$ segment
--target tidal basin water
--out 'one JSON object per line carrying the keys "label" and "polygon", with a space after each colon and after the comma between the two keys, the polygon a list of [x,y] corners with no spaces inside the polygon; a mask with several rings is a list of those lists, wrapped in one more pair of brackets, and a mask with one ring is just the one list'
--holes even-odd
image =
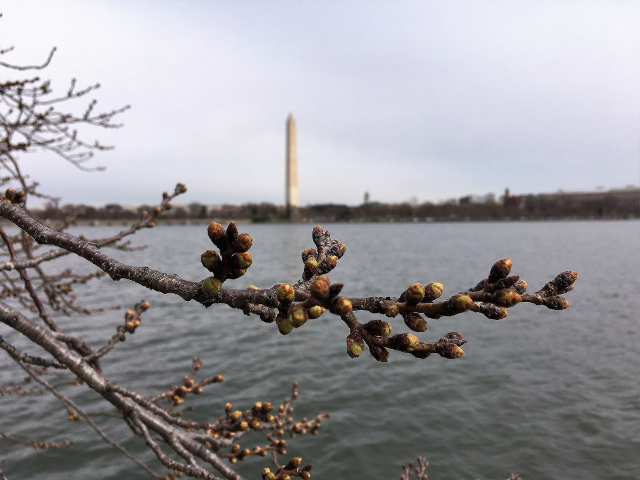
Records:
{"label": "tidal basin water", "polygon": [[[126,280],[115,282],[105,278],[77,288],[79,303],[89,306],[120,304],[126,309],[144,297],[152,304],[139,329],[101,362],[110,380],[148,396],[168,389],[189,372],[193,355],[203,360],[200,378],[224,373],[226,382],[207,387],[203,395],[190,397],[197,409],[187,415],[198,420],[217,419],[227,401],[243,411],[259,400],[277,405],[289,394],[295,379],[302,385],[293,415],[311,417],[320,412],[331,412],[317,436],[307,435],[290,440],[287,457],[301,456],[304,463],[314,463],[312,479],[399,479],[402,464],[424,455],[431,463],[427,471],[431,480],[505,479],[514,471],[525,479],[640,479],[640,221],[606,222],[377,224],[326,224],[333,237],[347,245],[347,252],[329,278],[345,284],[345,296],[397,296],[412,282],[441,281],[448,296],[478,283],[497,259],[511,257],[514,274],[520,274],[533,292],[564,270],[577,270],[576,289],[566,296],[572,306],[562,313],[524,303],[510,310],[509,318],[497,322],[473,313],[431,321],[421,339],[433,342],[451,330],[461,332],[467,340],[464,357],[453,361],[434,356],[423,361],[392,351],[388,363],[378,363],[366,352],[355,360],[346,355],[347,328],[337,317],[327,314],[284,337],[274,327],[220,304],[207,309],[179,298],[148,291]],[[0,398],[0,430],[23,438],[50,441],[75,440],[74,449],[35,451],[0,438],[1,467],[8,479],[148,479],[142,470],[97,437],[85,422],[68,422],[66,412],[51,395]],[[296,283],[302,271],[300,252],[311,244],[312,225],[248,225],[240,227],[254,238],[253,263],[246,276],[227,284],[234,287],[269,287],[278,282]],[[141,232],[132,243],[149,247],[135,252],[105,251],[126,264],[147,266],[196,281],[207,277],[198,257],[211,246],[204,226],[167,226]],[[82,335],[96,349],[110,337],[123,317],[123,310],[57,320],[66,333]],[[107,433],[158,471],[162,471],[153,454],[116,419],[94,417]],[[64,390],[89,411],[109,411],[97,395],[83,386]],[[258,478],[268,459],[251,457],[236,468],[248,478]],[[24,376],[6,354],[0,354],[0,382]],[[1,323],[0,335],[33,354],[39,353]],[[117,227],[90,227],[74,230],[94,239],[118,231]],[[60,259],[58,265],[96,270],[77,259]],[[247,445],[266,443],[262,435],[245,436]],[[400,317],[391,320],[395,332],[407,331]],[[359,321],[382,317],[359,312]]]}

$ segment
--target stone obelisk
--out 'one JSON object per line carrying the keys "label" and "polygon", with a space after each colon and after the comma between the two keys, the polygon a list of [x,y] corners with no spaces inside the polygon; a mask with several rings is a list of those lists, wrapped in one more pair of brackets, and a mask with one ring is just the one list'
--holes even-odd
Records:
{"label": "stone obelisk", "polygon": [[291,113],[289,115],[286,124],[286,177],[285,181],[286,187],[286,213],[288,218],[293,218],[299,205],[298,177],[297,170],[296,130],[295,121]]}

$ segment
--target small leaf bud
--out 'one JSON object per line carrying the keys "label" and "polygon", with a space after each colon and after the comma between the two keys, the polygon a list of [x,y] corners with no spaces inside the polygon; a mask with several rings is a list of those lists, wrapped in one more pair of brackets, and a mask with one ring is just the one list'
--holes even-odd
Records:
{"label": "small leaf bud", "polygon": [[511,260],[508,258],[503,258],[495,263],[492,267],[488,279],[488,283],[494,283],[500,279],[508,276],[511,270],[512,264]]}
{"label": "small leaf bud", "polygon": [[394,304],[390,304],[385,307],[385,315],[388,317],[392,318],[398,315],[399,311],[398,305]]}
{"label": "small leaf bud", "polygon": [[220,265],[221,259],[218,253],[212,250],[206,250],[201,256],[201,261],[202,265],[210,271],[214,273]]}
{"label": "small leaf bud", "polygon": [[234,268],[241,269],[245,269],[250,267],[252,263],[252,255],[248,252],[237,253],[233,254],[231,258],[231,262]]}
{"label": "small leaf bud", "polygon": [[334,269],[336,267],[338,258],[335,256],[328,256],[319,264],[318,268],[318,272],[322,274],[327,273]]}
{"label": "small leaf bud", "polygon": [[509,308],[515,305],[521,301],[521,297],[518,293],[513,290],[507,289],[503,289],[505,290],[500,290],[494,293],[495,297],[495,302],[497,306]]}
{"label": "small leaf bud", "polygon": [[214,277],[209,277],[203,281],[202,286],[204,293],[209,296],[213,296],[217,295],[220,291],[222,287],[222,282]]}
{"label": "small leaf bud", "polygon": [[410,285],[405,292],[405,297],[408,304],[414,305],[422,301],[425,295],[425,290],[423,286],[419,283],[415,283]]}
{"label": "small leaf bud", "polygon": [[235,252],[241,252],[239,253],[247,252],[251,248],[252,244],[252,240],[251,236],[246,233],[241,233],[232,243],[232,247]]}
{"label": "small leaf bud", "polygon": [[325,299],[329,297],[330,287],[330,282],[328,278],[324,275],[320,275],[314,279],[310,286],[310,292],[312,296],[316,298],[321,300]]}
{"label": "small leaf bud", "polygon": [[277,291],[277,296],[280,301],[285,303],[292,302],[295,296],[295,292],[294,288],[290,285],[286,284],[281,284]]}
{"label": "small leaf bud", "polygon": [[235,410],[231,415],[232,420],[236,421],[240,419],[242,416],[242,412],[238,410]]}
{"label": "small leaf bud", "polygon": [[424,302],[430,302],[438,298],[442,295],[443,289],[443,285],[438,282],[431,282],[425,286],[425,295]]}
{"label": "small leaf bud", "polygon": [[259,287],[258,287],[254,285],[249,285],[247,288],[247,290],[254,290],[252,291],[260,290]]}
{"label": "small leaf bud", "polygon": [[400,333],[402,334],[397,334],[392,337],[391,338],[392,345],[396,347],[399,350],[405,352],[412,352],[415,346],[419,344],[419,339],[412,334],[406,333]]}
{"label": "small leaf bud", "polygon": [[359,332],[353,332],[348,335],[346,340],[347,342],[347,352],[350,357],[353,358],[360,356],[360,355],[364,349],[364,342],[362,337]]}
{"label": "small leaf bud", "polygon": [[317,244],[324,235],[324,232],[321,226],[317,225],[313,230],[312,232],[312,236],[313,242]]}
{"label": "small leaf bud", "polygon": [[517,293],[521,295],[525,293],[527,289],[527,282],[523,280],[520,280],[514,284],[513,288]]}
{"label": "small leaf bud", "polygon": [[235,222],[230,222],[226,230],[226,236],[229,243],[233,242],[238,236],[238,230],[236,225]]}
{"label": "small leaf bud", "polygon": [[299,304],[291,307],[289,311],[289,315],[288,318],[295,329],[305,324],[309,317],[307,312],[305,308]]}
{"label": "small leaf bud", "polygon": [[449,359],[461,358],[464,354],[464,352],[461,348],[454,344],[445,344],[439,349],[438,353],[443,357]]}
{"label": "small leaf bud", "polygon": [[[224,381],[224,376],[221,374],[219,374],[214,377],[213,378],[213,382],[211,383],[219,383]],[[229,405],[231,404],[226,404]]]}
{"label": "small leaf bud", "polygon": [[456,295],[445,301],[445,308],[449,310],[451,314],[456,314],[465,312],[473,305],[473,300],[467,295],[460,294]]}
{"label": "small leaf bud", "polygon": [[290,333],[293,329],[294,327],[292,323],[291,322],[290,317],[281,317],[279,314],[276,319],[276,323],[279,331],[282,335],[286,335]]}
{"label": "small leaf bud", "polygon": [[319,318],[324,312],[325,308],[321,306],[317,305],[312,307],[309,310],[309,317],[313,319]]}
{"label": "small leaf bud", "polygon": [[312,276],[316,274],[318,267],[318,263],[316,259],[314,258],[308,258],[304,265],[304,270],[305,278],[309,278],[314,277]]}
{"label": "small leaf bud", "polygon": [[558,296],[543,298],[542,303],[545,306],[550,309],[557,310],[563,310],[569,307],[569,303],[564,297]]}
{"label": "small leaf bud", "polygon": [[387,322],[383,320],[371,320],[363,325],[364,329],[370,334],[376,336],[383,337],[387,337],[391,334],[392,330],[391,325]]}
{"label": "small leaf bud", "polygon": [[427,328],[427,324],[426,320],[421,317],[418,313],[409,313],[403,315],[404,322],[407,327],[416,332],[424,332]]}
{"label": "small leaf bud", "polygon": [[340,316],[348,314],[352,311],[352,305],[349,299],[342,297],[337,297],[333,302],[330,311],[335,314]]}
{"label": "small leaf bud", "polygon": [[313,258],[315,261],[317,258],[317,253],[315,249],[311,248],[306,248],[302,253],[302,260],[305,264],[308,260],[308,259]]}
{"label": "small leaf bud", "polygon": [[208,227],[207,232],[209,237],[212,242],[222,250],[223,250],[226,244],[225,230],[223,226],[215,222],[211,222]]}
{"label": "small leaf bud", "polygon": [[560,274],[554,279],[553,283],[556,287],[560,291],[564,290],[570,286],[576,281],[578,273],[574,271],[565,271]]}

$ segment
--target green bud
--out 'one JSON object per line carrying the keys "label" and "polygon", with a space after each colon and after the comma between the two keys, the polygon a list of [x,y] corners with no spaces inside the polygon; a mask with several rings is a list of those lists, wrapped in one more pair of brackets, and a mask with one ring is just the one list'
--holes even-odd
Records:
{"label": "green bud", "polygon": [[436,282],[431,282],[425,286],[425,295],[424,302],[430,301],[429,302],[434,300],[438,298],[442,295],[443,289],[443,284]]}
{"label": "green bud", "polygon": [[278,315],[276,319],[276,323],[279,331],[282,335],[286,335],[290,333],[293,329],[294,327],[292,323],[291,322],[290,317],[282,317]]}
{"label": "green bud", "polygon": [[341,316],[350,313],[352,310],[352,306],[351,301],[344,297],[336,297],[331,307],[330,311],[335,314]]}
{"label": "green bud", "polygon": [[416,346],[420,343],[418,338],[415,335],[407,333],[400,333],[402,334],[397,334],[391,337],[391,344],[399,350],[405,352],[412,352],[415,346]]}
{"label": "green bud", "polygon": [[214,277],[208,277],[203,281],[202,286],[204,293],[209,296],[213,296],[217,295],[220,291],[222,287],[222,282]]}
{"label": "green bud", "polygon": [[377,320],[372,320],[364,324],[363,326],[366,331],[372,335],[382,337],[387,337],[392,333],[392,328],[390,324],[383,320]]}
{"label": "green bud", "polygon": [[521,301],[521,297],[518,293],[513,290],[507,289],[504,290],[500,290],[494,293],[495,300],[495,304],[501,307],[509,308],[515,305]]}
{"label": "green bud", "polygon": [[277,291],[277,296],[280,301],[285,303],[293,301],[295,296],[295,292],[294,288],[290,285],[286,284],[281,284]]}
{"label": "green bud", "polygon": [[398,306],[394,304],[390,304],[385,307],[385,315],[388,317],[392,318],[398,315],[399,311]]}
{"label": "green bud", "polygon": [[364,342],[362,337],[359,332],[351,332],[347,337],[347,352],[350,357],[353,358],[360,356],[360,355],[364,349]]}
{"label": "green bud", "polygon": [[236,253],[232,255],[231,259],[232,265],[236,268],[241,269],[245,269],[251,266],[252,262],[252,255],[248,252],[244,252],[240,253]]}
{"label": "green bud", "polygon": [[423,286],[419,283],[415,283],[410,285],[405,292],[405,295],[407,303],[414,305],[420,302],[424,298],[425,294],[425,290]]}
{"label": "green bud", "polygon": [[445,302],[445,306],[449,309],[450,313],[455,314],[462,313],[468,310],[473,304],[473,300],[467,295],[460,294],[452,297]]}
{"label": "green bud", "polygon": [[246,252],[251,248],[252,244],[252,240],[251,236],[246,233],[241,233],[237,238],[233,240],[232,244],[232,248],[237,252]]}
{"label": "green bud", "polygon": [[304,270],[305,278],[310,279],[308,278],[314,277],[312,276],[316,274],[318,267],[318,263],[316,259],[311,257],[309,258],[308,258],[304,265]]}
{"label": "green bud", "polygon": [[409,313],[402,316],[407,327],[416,332],[424,332],[427,328],[427,324],[426,320],[421,317],[418,313]]}
{"label": "green bud", "polygon": [[307,312],[305,308],[298,304],[291,307],[289,311],[289,315],[288,318],[295,329],[303,325],[307,321],[309,317]]}
{"label": "green bud", "polygon": [[202,265],[210,271],[213,272],[220,266],[221,259],[218,253],[213,250],[206,250],[201,256],[201,261]]}
{"label": "green bud", "polygon": [[501,307],[491,304],[481,304],[479,312],[486,316],[487,318],[497,320],[503,319],[507,317],[509,313],[505,308]]}
{"label": "green bud", "polygon": [[325,308],[321,306],[317,305],[312,307],[309,310],[309,317],[313,319],[319,318],[324,312]]}

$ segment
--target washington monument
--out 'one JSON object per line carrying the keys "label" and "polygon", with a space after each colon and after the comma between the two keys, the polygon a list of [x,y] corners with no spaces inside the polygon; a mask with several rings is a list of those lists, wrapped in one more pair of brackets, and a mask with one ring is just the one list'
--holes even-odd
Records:
{"label": "washington monument", "polygon": [[285,180],[286,190],[286,207],[287,217],[291,218],[295,213],[299,204],[298,178],[297,169],[296,131],[295,121],[291,113],[289,115],[286,124],[286,176]]}

